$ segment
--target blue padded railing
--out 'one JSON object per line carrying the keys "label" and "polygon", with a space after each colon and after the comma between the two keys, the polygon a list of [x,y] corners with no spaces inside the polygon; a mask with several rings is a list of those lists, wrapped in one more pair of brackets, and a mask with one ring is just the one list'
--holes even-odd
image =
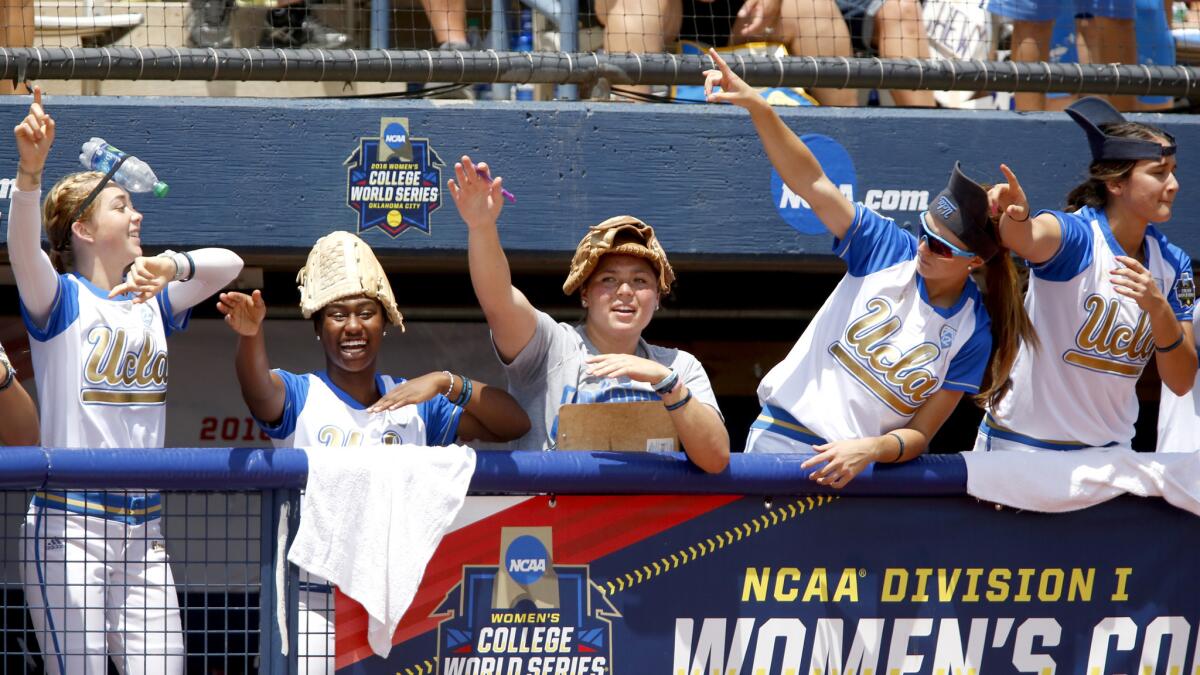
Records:
{"label": "blue padded railing", "polygon": [[[734,454],[725,472],[707,476],[679,453],[479,451],[471,492],[648,494],[653,493],[777,495],[781,494],[835,492],[808,480],[811,471],[800,468],[809,455]],[[0,455],[0,488],[218,490],[303,489],[307,475],[307,457],[302,449],[191,448],[75,450],[7,447]],[[837,493],[876,496],[965,495],[966,469],[961,455],[927,455],[906,463],[874,465]]]}

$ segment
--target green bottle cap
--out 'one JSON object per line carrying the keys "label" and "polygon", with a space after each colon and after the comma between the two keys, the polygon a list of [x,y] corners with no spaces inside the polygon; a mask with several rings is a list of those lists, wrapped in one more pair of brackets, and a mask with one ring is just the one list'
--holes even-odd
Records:
{"label": "green bottle cap", "polygon": [[169,186],[164,182],[156,182],[153,188],[153,192],[156,197],[162,197],[166,196],[169,190]]}

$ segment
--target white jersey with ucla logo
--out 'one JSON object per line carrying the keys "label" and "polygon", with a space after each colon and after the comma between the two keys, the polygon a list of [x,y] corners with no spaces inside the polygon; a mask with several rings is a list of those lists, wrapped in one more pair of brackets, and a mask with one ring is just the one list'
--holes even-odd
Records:
{"label": "white jersey with ucla logo", "polygon": [[168,374],[166,338],[174,331],[185,329],[190,309],[173,316],[168,293],[162,292],[144,303],[135,304],[130,293],[109,300],[107,292],[84,278],[71,273],[59,275],[56,298],[45,326],[36,325],[22,303],[21,311],[30,339],[35,378],[40,400],[56,404],[41,406],[41,444],[46,447],[75,448],[162,448],[165,435],[165,407]]}
{"label": "white jersey with ucla logo", "polygon": [[[325,372],[297,374],[276,368],[285,386],[285,403],[281,419],[274,425],[259,421],[260,426],[277,447],[307,447],[322,446],[343,447],[403,444],[438,446],[453,444],[456,438],[462,410],[440,394],[425,402],[382,413],[371,413],[361,404],[331,381]],[[406,380],[376,374],[376,387],[381,396]]]}
{"label": "white jersey with ucla logo", "polygon": [[[1099,446],[1130,446],[1138,411],[1135,384],[1156,348],[1148,317],[1133,299],[1119,295],[1110,279],[1111,272],[1123,266],[1115,257],[1128,255],[1114,238],[1104,212],[1086,207],[1072,213],[1051,211],[1059,220],[1063,237],[1058,251],[1046,262],[1032,267],[1025,305],[1042,346],[1035,351],[1022,342],[1012,370],[1010,392],[984,417],[977,449],[1017,446],[1062,450]],[[1192,307],[1183,286],[1191,284],[1191,260],[1181,249],[1171,244],[1151,225],[1143,240],[1146,267],[1181,321],[1192,320]],[[1185,291],[1186,307],[1179,295]]]}
{"label": "white jersey with ucla logo", "polygon": [[954,306],[945,309],[930,304],[924,280],[917,272],[917,238],[860,203],[855,205],[855,217],[844,239],[834,241],[834,252],[848,263],[848,271],[788,355],[765,376],[757,391],[764,410],[753,426],[804,444],[877,436],[904,426],[923,404],[941,388],[977,394],[989,357],[991,346],[990,323],[977,286],[969,279]]}

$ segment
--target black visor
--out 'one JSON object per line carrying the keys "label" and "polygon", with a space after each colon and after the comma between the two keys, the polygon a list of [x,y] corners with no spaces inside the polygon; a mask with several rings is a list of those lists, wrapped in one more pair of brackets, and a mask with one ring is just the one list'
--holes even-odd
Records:
{"label": "black visor", "polygon": [[963,174],[959,163],[956,162],[947,187],[936,196],[929,206],[929,212],[972,251],[986,261],[996,254],[1000,246],[990,232],[988,213],[989,204],[986,190],[980,185]]}
{"label": "black visor", "polygon": [[1156,141],[1107,135],[1102,128],[1104,125],[1119,124],[1128,121],[1104,99],[1093,97],[1084,97],[1065,109],[1069,116],[1085,131],[1094,162],[1110,160],[1118,161],[1155,160],[1174,155],[1177,149],[1174,137],[1164,131],[1162,134],[1169,139],[1170,145],[1165,146]]}

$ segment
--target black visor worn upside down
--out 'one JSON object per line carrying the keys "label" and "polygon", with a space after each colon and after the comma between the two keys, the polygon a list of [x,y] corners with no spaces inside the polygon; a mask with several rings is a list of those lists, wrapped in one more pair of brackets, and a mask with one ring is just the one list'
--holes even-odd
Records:
{"label": "black visor worn upside down", "polygon": [[1093,161],[1133,161],[1147,159],[1156,160],[1176,154],[1177,146],[1174,137],[1165,131],[1161,132],[1171,143],[1165,146],[1156,141],[1143,139],[1113,136],[1106,134],[1102,127],[1106,125],[1123,123],[1127,121],[1119,112],[1103,99],[1095,97],[1084,97],[1067,108],[1066,112],[1086,133]]}

